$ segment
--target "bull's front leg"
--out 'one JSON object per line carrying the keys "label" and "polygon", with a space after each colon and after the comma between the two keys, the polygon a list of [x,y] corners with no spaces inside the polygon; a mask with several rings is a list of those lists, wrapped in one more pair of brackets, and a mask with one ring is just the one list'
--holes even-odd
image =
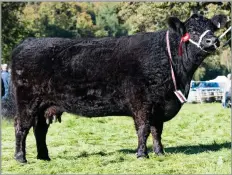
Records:
{"label": "bull's front leg", "polygon": [[160,155],[164,155],[164,152],[163,147],[161,142],[161,138],[163,127],[163,121],[159,120],[154,120],[154,119],[153,117],[150,121],[151,125],[151,132],[153,139],[153,149],[156,154],[160,156]]}
{"label": "bull's front leg", "polygon": [[147,139],[150,133],[150,126],[146,124],[142,124],[144,125],[139,126],[138,133],[138,143],[137,156],[138,158],[143,157],[148,158],[149,156],[148,157],[147,144],[146,146],[147,142]]}
{"label": "bull's front leg", "polygon": [[138,140],[137,157],[138,158],[144,158],[142,157],[148,158],[149,156],[148,157],[147,144],[147,139],[150,133],[150,127],[149,122],[148,124],[149,119],[148,115],[142,110],[135,113],[137,114],[134,117],[135,127],[137,132]]}

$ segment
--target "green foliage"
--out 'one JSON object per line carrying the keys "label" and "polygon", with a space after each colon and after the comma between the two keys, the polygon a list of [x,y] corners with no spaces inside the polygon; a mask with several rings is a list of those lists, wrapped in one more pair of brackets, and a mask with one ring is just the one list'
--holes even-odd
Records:
{"label": "green foliage", "polygon": [[[84,37],[104,37],[108,36],[117,37],[124,35],[129,35],[141,32],[153,32],[158,30],[167,28],[167,19],[171,16],[176,16],[183,21],[187,19],[193,12],[202,13],[210,18],[216,14],[222,13],[230,17],[231,9],[230,2],[145,2],[73,2],[30,2],[26,3],[10,2],[4,2],[2,5],[2,12],[3,18],[2,22],[3,54],[3,62],[10,62],[10,54],[14,46],[26,37],[71,37],[75,38]],[[195,80],[203,80],[223,74],[224,75],[230,71],[231,63],[229,60],[231,53],[227,47],[218,52],[213,56],[206,60],[195,74],[194,77]],[[219,35],[226,30],[226,28],[218,30],[217,35]],[[222,43],[226,42],[226,37],[222,39]],[[229,21],[227,27],[230,25]]]}
{"label": "green foliage", "polygon": [[18,17],[22,12],[23,8],[25,5],[25,3],[21,2],[22,3],[12,2],[3,2],[1,3],[2,7],[2,62],[7,63],[8,63],[12,48],[17,44],[19,43],[19,41],[23,39],[26,34],[24,28],[24,26],[20,22]]}
{"label": "green foliage", "polygon": [[119,7],[118,3],[103,3],[96,11],[96,25],[100,28],[100,32],[96,31],[97,34],[106,34],[107,32],[107,36],[119,36],[126,35],[122,32],[124,32],[123,28],[120,26],[117,11],[118,13],[118,7]]}
{"label": "green foliage", "polygon": [[210,104],[185,104],[177,116],[173,119],[165,123],[162,137],[166,155],[159,157],[153,154],[152,149],[152,140],[151,135],[148,140],[149,159],[137,159],[135,153],[137,138],[132,118],[126,117],[90,118],[76,118],[76,116],[65,113],[62,117],[62,123],[55,123],[50,126],[47,137],[47,143],[49,150],[50,156],[52,160],[49,162],[36,159],[36,146],[32,129],[27,138],[27,154],[28,164],[22,164],[18,163],[13,159],[15,142],[13,123],[5,120],[2,121],[2,173],[5,174],[100,174],[231,174],[231,139],[230,134],[231,130],[230,123],[230,109],[223,109],[219,103],[212,103]]}
{"label": "green foliage", "polygon": [[77,34],[75,33],[77,20],[76,14],[79,8],[80,8],[77,4],[73,3],[67,3],[47,2],[42,2],[39,4],[27,4],[27,5],[24,10],[24,14],[21,19],[29,32],[30,33],[36,37],[72,37]]}
{"label": "green foliage", "polygon": [[204,78],[206,70],[205,69],[205,68],[201,66],[201,67],[198,68],[194,74],[193,79],[193,80],[198,81],[200,81]]}
{"label": "green foliage", "polygon": [[206,58],[201,65],[197,70],[194,75],[194,78],[192,78],[196,81],[204,80],[208,80],[216,78],[219,75],[227,75],[231,70],[231,61],[229,61],[231,57],[230,49],[228,48],[219,53],[216,53]]}
{"label": "green foliage", "polygon": [[190,15],[191,9],[196,3],[190,2],[181,3],[173,2],[145,2],[147,3],[141,2],[136,2],[132,3],[122,3],[121,6],[121,10],[119,11],[119,15],[124,24],[127,28],[129,34],[133,34],[139,32],[152,32],[158,30],[163,29],[167,27],[167,21],[168,17],[172,16],[176,16],[183,20],[187,19]]}

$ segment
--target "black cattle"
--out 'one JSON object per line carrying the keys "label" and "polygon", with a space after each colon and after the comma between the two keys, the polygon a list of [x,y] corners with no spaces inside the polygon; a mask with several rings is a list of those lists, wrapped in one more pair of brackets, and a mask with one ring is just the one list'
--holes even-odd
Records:
{"label": "black cattle", "polygon": [[[43,38],[38,39],[30,38],[25,40],[14,49],[12,55],[12,77],[14,94],[16,102],[15,132],[16,138],[16,142],[15,159],[20,162],[26,162],[26,150],[25,146],[26,138],[30,128],[33,126],[36,140],[38,154],[37,159],[50,160],[46,143],[46,135],[50,124],[54,115],[59,119],[63,111],[89,117],[110,116],[131,116],[133,117],[138,137],[138,142],[137,157],[148,157],[146,142],[149,135],[151,132],[154,142],[154,152],[159,155],[164,154],[163,147],[161,143],[161,136],[163,128],[163,123],[173,118],[181,108],[182,104],[174,93],[174,86],[173,81],[167,48],[166,35],[167,30],[163,30],[152,33],[142,33],[134,35],[117,38],[83,39]],[[170,17],[168,21],[169,27],[169,36],[172,59],[172,64],[178,89],[187,97],[190,86],[190,82],[195,71],[204,59],[219,46],[219,40],[214,36],[214,32],[225,24],[226,20],[226,16],[220,15],[216,16],[210,19],[197,15],[193,15],[183,23],[177,17]],[[186,39],[182,46],[183,54],[179,57],[178,50],[180,44],[181,38],[188,31],[191,41]],[[198,46],[192,43],[200,41]]]}

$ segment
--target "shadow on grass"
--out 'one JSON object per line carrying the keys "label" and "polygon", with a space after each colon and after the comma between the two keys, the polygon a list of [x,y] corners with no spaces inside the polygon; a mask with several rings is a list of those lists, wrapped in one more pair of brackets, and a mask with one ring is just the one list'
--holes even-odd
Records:
{"label": "shadow on grass", "polygon": [[219,143],[214,143],[205,145],[199,144],[200,145],[187,146],[183,146],[171,147],[165,148],[165,152],[170,153],[183,153],[188,155],[191,154],[196,154],[208,151],[215,151],[213,152],[219,151],[219,150],[224,148],[229,149],[231,149],[231,143],[229,142],[224,142],[226,143],[217,144]]}
{"label": "shadow on grass", "polygon": [[[165,152],[168,153],[183,153],[188,155],[193,154],[197,154],[208,151],[215,151],[213,152],[219,151],[219,150],[224,148],[229,149],[231,149],[231,144],[230,142],[226,142],[224,143],[220,143],[222,144],[215,143],[204,145],[200,144],[198,145],[188,146],[184,146],[170,147],[164,148]],[[121,149],[118,151],[127,154],[135,154],[136,152],[136,150],[134,149]],[[148,147],[148,152],[153,152],[152,149],[152,147]]]}
{"label": "shadow on grass", "polygon": [[81,151],[81,152],[77,154],[79,155],[68,156],[71,158],[86,158],[84,157],[88,158],[86,157],[99,156],[107,156],[112,155],[115,153],[113,152],[104,152],[102,151],[90,153],[86,151]]}
{"label": "shadow on grass", "polygon": [[83,151],[79,152],[76,156],[75,154],[71,155],[65,155],[61,154],[63,155],[58,155],[58,158],[63,158],[71,160],[74,160],[80,158],[86,158],[94,156],[109,156],[114,154],[114,152],[107,152],[107,153],[102,151],[90,153],[86,151]]}
{"label": "shadow on grass", "polygon": [[83,151],[81,152],[80,152],[78,156],[77,157],[77,158],[86,157],[97,155],[98,156],[105,156],[108,154],[102,151],[91,153],[85,152],[87,151]]}

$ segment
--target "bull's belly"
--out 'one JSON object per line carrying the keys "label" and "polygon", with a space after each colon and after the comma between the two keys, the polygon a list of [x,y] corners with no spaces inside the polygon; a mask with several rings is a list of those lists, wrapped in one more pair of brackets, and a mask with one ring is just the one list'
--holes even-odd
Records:
{"label": "bull's belly", "polygon": [[181,105],[179,101],[177,100],[169,100],[171,101],[167,101],[165,102],[164,115],[163,121],[167,121],[170,120],[177,115],[177,114],[181,108]]}
{"label": "bull's belly", "polygon": [[[74,105],[72,109],[69,112],[86,117],[95,117],[114,116],[131,116],[131,114],[128,109],[125,108],[125,106],[120,106],[122,105],[118,104],[108,101],[100,101],[102,102],[96,101],[91,101],[83,102],[85,101],[80,101],[75,105]],[[181,104],[177,101],[175,100],[170,101],[166,102],[165,108],[164,115],[162,119],[165,122],[170,120],[177,115],[177,114],[181,108]]]}
{"label": "bull's belly", "polygon": [[[124,102],[118,102],[121,100],[110,100],[107,98],[103,98],[96,100],[84,99],[86,100],[77,101],[77,103],[73,104],[72,107],[69,112],[77,114],[82,116],[89,117],[95,117],[114,116],[131,116],[131,115],[130,111],[125,107],[128,106],[123,103]],[[181,103],[177,100],[171,100],[165,102],[164,113],[162,120],[165,121],[171,120],[174,116],[175,117],[181,108]],[[67,104],[70,105],[70,104],[71,103]],[[118,103],[115,102],[117,101]]]}
{"label": "bull's belly", "polygon": [[107,104],[99,106],[86,105],[88,106],[77,105],[70,110],[66,111],[72,113],[85,117],[97,117],[114,116],[129,116],[129,114],[125,109],[118,107],[120,106],[110,104]]}
{"label": "bull's belly", "polygon": [[[63,108],[64,108],[65,112],[69,112],[75,114],[88,117],[92,117],[115,116],[132,116],[131,112],[128,108],[128,104],[126,104],[126,101],[121,94],[113,89],[108,88],[108,89],[104,91],[100,88],[92,89],[88,87],[82,90],[73,88],[74,90],[66,88],[62,88],[62,93],[58,93],[48,94],[49,100],[44,101],[53,101],[54,104]],[[173,118],[180,111],[181,105],[179,101],[175,98],[171,98],[165,101],[164,111],[164,115],[162,118],[163,121],[167,121]],[[55,90],[56,93],[59,90]],[[48,98],[46,96],[44,99]]]}
{"label": "bull's belly", "polygon": [[94,97],[93,99],[93,96],[88,98],[88,96],[87,96],[83,99],[76,97],[71,100],[66,100],[64,105],[63,103],[63,106],[65,106],[66,111],[72,113],[82,116],[87,117],[95,117],[114,116],[126,116],[130,115],[128,111],[123,104],[124,103],[120,103],[120,100],[115,99],[111,98],[107,98],[110,96],[100,97],[102,98]]}

